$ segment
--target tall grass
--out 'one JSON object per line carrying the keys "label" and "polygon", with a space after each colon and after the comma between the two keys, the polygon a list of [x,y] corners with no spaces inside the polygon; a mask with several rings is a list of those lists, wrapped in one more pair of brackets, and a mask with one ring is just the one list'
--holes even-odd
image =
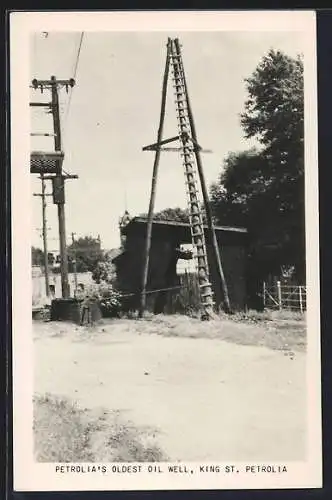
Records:
{"label": "tall grass", "polygon": [[39,462],[151,462],[165,461],[166,457],[154,439],[155,430],[137,428],[131,423],[123,419],[118,411],[108,411],[101,409],[98,412],[80,408],[77,403],[65,398],[60,398],[48,394],[44,395],[35,395],[33,400],[34,406],[34,419],[33,423],[35,459]]}

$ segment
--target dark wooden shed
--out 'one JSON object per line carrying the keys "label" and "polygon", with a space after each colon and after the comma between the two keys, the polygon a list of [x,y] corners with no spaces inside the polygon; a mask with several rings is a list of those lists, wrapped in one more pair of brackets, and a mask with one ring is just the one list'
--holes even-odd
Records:
{"label": "dark wooden shed", "polygon": [[[247,232],[246,228],[220,227],[215,228],[226,280],[228,286],[231,305],[234,310],[245,310],[247,301],[246,292],[246,260]],[[123,247],[122,253],[113,259],[117,272],[118,285],[124,293],[135,293],[137,298],[140,290],[143,267],[143,262],[147,225],[147,219],[140,217],[134,217],[127,225],[120,227]],[[166,286],[165,275],[175,248],[183,244],[191,244],[191,233],[189,224],[181,222],[155,220],[153,224],[147,290],[156,290]],[[211,281],[217,307],[222,301],[222,293],[208,228],[205,225],[205,236]],[[153,309],[155,297],[152,293],[147,302],[148,309]]]}

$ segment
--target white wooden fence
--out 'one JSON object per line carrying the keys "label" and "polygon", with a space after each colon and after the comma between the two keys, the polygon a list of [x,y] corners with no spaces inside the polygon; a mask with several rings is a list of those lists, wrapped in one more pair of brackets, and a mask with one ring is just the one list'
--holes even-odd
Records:
{"label": "white wooden fence", "polygon": [[307,290],[306,286],[284,285],[279,281],[274,285],[267,285],[264,281],[263,286],[263,298],[264,308],[275,309],[284,309],[298,311],[302,313],[306,311],[307,299]]}

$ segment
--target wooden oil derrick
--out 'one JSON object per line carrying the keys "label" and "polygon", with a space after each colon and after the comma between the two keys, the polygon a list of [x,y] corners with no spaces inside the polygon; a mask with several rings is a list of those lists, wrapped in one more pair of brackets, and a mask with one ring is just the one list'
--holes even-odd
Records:
{"label": "wooden oil derrick", "polygon": [[[148,218],[141,291],[140,318],[144,314],[146,303],[146,291],[151,243],[153,215],[155,201],[160,152],[174,150],[174,148],[163,148],[164,145],[178,140],[180,147],[175,149],[180,152],[184,170],[191,235],[193,244],[196,248],[195,256],[198,275],[202,313],[202,319],[210,319],[213,314],[213,308],[214,304],[212,287],[209,276],[209,270],[203,220],[203,214],[201,209],[200,192],[197,177],[199,178],[210,235],[224,299],[224,308],[226,312],[230,312],[230,306],[227,285],[224,275],[210,207],[200,154],[201,148],[198,143],[193,115],[189,99],[179,40],[168,38],[166,61],[163,81],[161,109],[157,140],[154,144],[144,147],[143,151],[155,151]],[[179,134],[169,139],[163,139],[163,129],[165,114],[167,87],[170,70],[171,69]]]}

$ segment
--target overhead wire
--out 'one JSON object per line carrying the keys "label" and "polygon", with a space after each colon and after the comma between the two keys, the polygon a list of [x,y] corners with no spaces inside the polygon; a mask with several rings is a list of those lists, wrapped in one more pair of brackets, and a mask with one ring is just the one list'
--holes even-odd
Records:
{"label": "overhead wire", "polygon": [[[61,128],[62,140],[63,146],[66,142],[67,136],[66,137],[67,129],[67,125],[69,113],[70,108],[72,99],[73,91],[74,87],[72,87],[69,96],[66,109],[63,120],[61,120]],[[77,53],[75,58],[74,65],[73,73],[72,73],[74,81],[76,81],[77,72],[80,58],[81,51],[83,40],[84,35],[84,31],[82,31],[80,35],[80,36]],[[62,170],[65,175],[70,175],[63,167]]]}
{"label": "overhead wire", "polygon": [[[84,31],[82,31],[80,35],[80,39],[79,41],[78,48],[75,60],[73,74],[73,79],[76,81],[77,72],[80,58],[81,51],[83,40],[84,35]],[[68,100],[67,106],[64,117],[63,124],[64,133],[65,135],[67,122],[71,105],[72,98],[73,92],[74,87],[73,87],[70,92]]]}
{"label": "overhead wire", "polygon": [[[66,140],[67,124],[71,103],[72,100],[73,88],[71,88],[68,99],[66,107],[63,114],[64,116],[62,120],[60,120],[60,127],[62,139],[62,143],[65,144]],[[80,34],[77,51],[76,51],[74,63],[72,73],[72,77],[76,82],[76,79],[80,58],[82,46],[84,35],[84,30]],[[63,173],[67,176],[71,175],[63,167],[62,169]],[[59,101],[59,106],[61,110],[61,105]],[[32,84],[29,86],[33,88]]]}

